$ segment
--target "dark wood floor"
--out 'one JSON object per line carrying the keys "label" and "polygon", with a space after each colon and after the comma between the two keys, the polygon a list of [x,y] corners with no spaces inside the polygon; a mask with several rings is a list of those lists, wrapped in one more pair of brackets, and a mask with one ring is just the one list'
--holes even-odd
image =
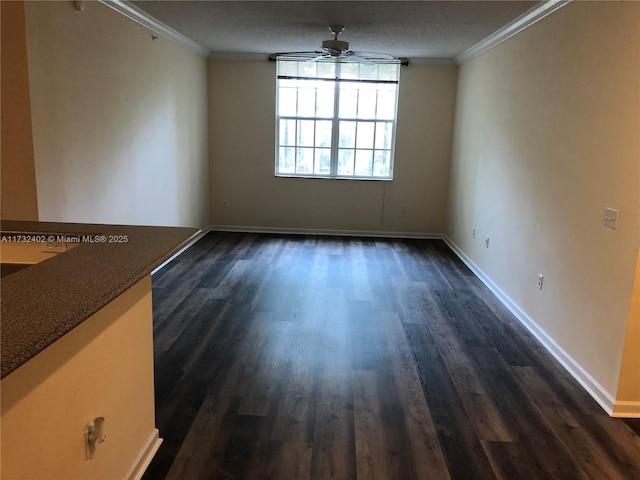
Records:
{"label": "dark wood floor", "polygon": [[639,421],[611,419],[509,313],[441,241],[284,236],[212,232],[153,277],[157,424],[164,441],[144,479],[408,479],[640,479]]}

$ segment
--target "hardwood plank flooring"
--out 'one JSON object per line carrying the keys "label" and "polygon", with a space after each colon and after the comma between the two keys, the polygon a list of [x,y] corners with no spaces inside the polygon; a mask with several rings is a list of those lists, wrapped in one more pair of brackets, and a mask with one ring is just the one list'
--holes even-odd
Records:
{"label": "hardwood plank flooring", "polygon": [[536,341],[442,241],[273,235],[211,232],[153,276],[156,422],[164,441],[145,474],[144,480],[203,479],[408,479],[640,479],[640,420],[612,419]]}

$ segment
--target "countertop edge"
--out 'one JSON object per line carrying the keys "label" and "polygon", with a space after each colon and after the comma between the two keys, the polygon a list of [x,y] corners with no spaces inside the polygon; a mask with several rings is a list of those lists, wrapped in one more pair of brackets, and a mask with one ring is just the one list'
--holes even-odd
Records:
{"label": "countertop edge", "polygon": [[5,377],[62,337],[141,280],[197,238],[202,231],[196,228],[66,223],[7,221],[2,220],[1,229],[3,235],[21,234],[88,235],[100,235],[122,239],[126,236],[127,242],[83,243],[66,252],[3,278],[0,292],[1,314],[0,346],[1,378]]}

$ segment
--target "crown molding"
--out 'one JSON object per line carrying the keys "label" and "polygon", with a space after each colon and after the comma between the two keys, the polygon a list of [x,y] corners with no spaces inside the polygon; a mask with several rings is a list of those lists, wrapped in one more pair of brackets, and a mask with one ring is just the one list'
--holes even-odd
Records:
{"label": "crown molding", "polygon": [[[410,58],[409,63],[413,65],[432,66],[444,66],[458,64],[462,64],[483,53],[527,28],[571,2],[573,0],[548,0],[535,7],[473,46],[453,59],[445,58]],[[266,54],[228,54],[214,53],[202,45],[194,41],[151,16],[147,13],[126,0],[99,0],[99,2],[109,7],[130,19],[161,35],[197,55],[214,60],[233,60],[256,61],[263,60]]]}
{"label": "crown molding", "polygon": [[570,3],[573,0],[548,0],[532,8],[514,20],[464,52],[455,57],[456,64],[463,64],[485,52],[502,42],[515,35],[551,14]]}
{"label": "crown molding", "polygon": [[181,46],[194,54],[207,58],[211,52],[207,48],[192,40],[151,16],[147,13],[125,0],[98,0],[103,4],[109,7],[132,20],[138,23]]}

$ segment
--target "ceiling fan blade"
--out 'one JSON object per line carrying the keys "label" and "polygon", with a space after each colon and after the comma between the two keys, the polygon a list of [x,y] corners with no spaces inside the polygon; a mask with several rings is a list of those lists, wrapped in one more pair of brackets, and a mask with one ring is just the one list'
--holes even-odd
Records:
{"label": "ceiling fan blade", "polygon": [[374,61],[379,60],[397,60],[397,58],[393,56],[388,54],[368,52],[354,51],[353,54],[361,57],[369,59]]}
{"label": "ceiling fan blade", "polygon": [[367,65],[375,65],[375,62],[372,61],[364,57],[359,56],[352,52],[348,52],[350,53],[346,55],[342,58],[346,58],[350,61],[352,61]]}
{"label": "ceiling fan blade", "polygon": [[308,59],[307,62],[315,62],[332,58],[330,55],[326,54],[322,54],[312,58]]}

